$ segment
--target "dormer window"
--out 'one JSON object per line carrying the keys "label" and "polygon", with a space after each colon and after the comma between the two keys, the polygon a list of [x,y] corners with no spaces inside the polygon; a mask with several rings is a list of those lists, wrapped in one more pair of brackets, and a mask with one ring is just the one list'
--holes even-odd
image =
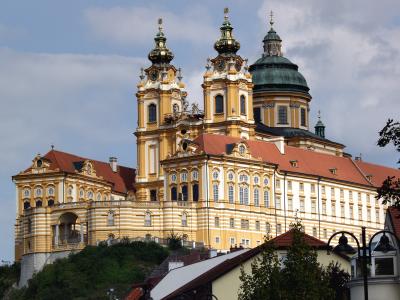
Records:
{"label": "dormer window", "polygon": [[296,167],[297,169],[298,165],[298,161],[296,160],[290,160],[290,163],[292,167]]}
{"label": "dormer window", "polygon": [[332,173],[330,174],[337,175],[337,168],[331,168],[328,170]]}
{"label": "dormer window", "polygon": [[367,180],[371,182],[372,181],[373,175],[371,174],[367,174],[369,175],[366,175]]}
{"label": "dormer window", "polygon": [[39,168],[41,168],[43,164],[43,162],[40,158],[38,161],[37,159],[36,166]]}

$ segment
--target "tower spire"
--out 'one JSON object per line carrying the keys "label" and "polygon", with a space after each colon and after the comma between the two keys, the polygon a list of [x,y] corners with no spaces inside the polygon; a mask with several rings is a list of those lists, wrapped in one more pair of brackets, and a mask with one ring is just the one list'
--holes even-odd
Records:
{"label": "tower spire", "polygon": [[273,28],[274,22],[274,18],[273,20],[274,15],[272,9],[269,15],[269,19],[270,29],[267,34],[264,38],[263,40],[264,46],[264,55],[267,56],[282,56],[281,45],[282,40]]}
{"label": "tower spire", "polygon": [[225,7],[224,12],[224,21],[221,27],[220,26],[221,33],[221,37],[215,42],[214,47],[216,51],[220,54],[231,55],[235,55],[236,53],[240,48],[240,43],[233,38],[232,32],[233,28],[229,20],[229,9]]}
{"label": "tower spire", "polygon": [[321,137],[321,138],[325,138],[325,126],[321,120],[321,112],[322,111],[318,110],[318,120],[314,128],[315,128],[315,134]]}
{"label": "tower spire", "polygon": [[155,43],[155,49],[151,50],[148,56],[149,60],[154,64],[169,64],[170,62],[174,57],[173,53],[167,48],[166,43],[166,38],[163,31],[163,23],[162,18],[158,18],[158,32],[155,37],[154,39]]}

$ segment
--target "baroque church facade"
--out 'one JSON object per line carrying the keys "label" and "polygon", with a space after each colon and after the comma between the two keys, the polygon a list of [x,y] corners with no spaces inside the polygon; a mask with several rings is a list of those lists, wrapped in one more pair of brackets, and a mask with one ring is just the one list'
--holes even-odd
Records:
{"label": "baroque church facade", "polygon": [[326,241],[335,231],[344,230],[360,235],[362,226],[366,226],[369,235],[383,228],[386,207],[376,198],[376,189],[388,175],[400,175],[398,170],[365,162],[358,158],[354,159],[344,151],[345,145],[325,138],[325,127],[320,119],[312,132],[309,117],[311,98],[306,80],[298,70],[298,66],[283,56],[281,48],[282,40],[273,28],[273,22],[263,41],[263,56],[250,66],[247,60],[239,55],[240,44],[233,36],[233,28],[226,12],[220,31],[221,35],[214,46],[217,53],[214,58],[208,60],[202,86],[204,94],[204,112],[186,100],[187,95],[180,71],[172,63],[174,55],[167,45],[161,22],[155,38],[155,47],[148,55],[151,65],[141,73],[136,95],[137,99],[138,125],[135,133],[137,142],[137,169],[119,166],[115,157],[108,162],[101,162],[52,149],[45,155],[37,155],[29,168],[12,177],[16,187],[15,259],[22,260],[23,283],[44,265],[69,253],[111,238],[132,238],[165,239],[172,233],[181,235],[186,241],[194,241],[218,250],[227,251],[233,246],[254,247],[262,243],[265,235],[279,235],[287,230],[296,217],[301,219],[308,234]]}

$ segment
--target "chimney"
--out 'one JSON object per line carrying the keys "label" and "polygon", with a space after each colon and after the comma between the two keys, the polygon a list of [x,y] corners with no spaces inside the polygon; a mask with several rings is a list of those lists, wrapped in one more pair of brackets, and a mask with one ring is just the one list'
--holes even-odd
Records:
{"label": "chimney", "polygon": [[117,172],[117,158],[115,157],[110,157],[109,160],[110,166],[113,172]]}

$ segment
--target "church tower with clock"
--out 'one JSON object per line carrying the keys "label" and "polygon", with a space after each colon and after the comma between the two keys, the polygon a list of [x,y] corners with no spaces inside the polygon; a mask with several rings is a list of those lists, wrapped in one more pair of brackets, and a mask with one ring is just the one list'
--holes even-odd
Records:
{"label": "church tower with clock", "polygon": [[207,70],[204,76],[203,84],[205,116],[205,128],[207,133],[221,133],[229,136],[245,138],[247,139],[254,135],[254,127],[252,90],[253,86],[250,73],[248,72],[247,59],[243,59],[240,55],[236,54],[240,47],[240,43],[233,37],[232,32],[233,28],[228,17],[228,9],[225,9],[225,15],[223,24],[220,28],[221,32],[221,37],[215,42],[214,47],[218,54],[215,58],[208,60]]}

